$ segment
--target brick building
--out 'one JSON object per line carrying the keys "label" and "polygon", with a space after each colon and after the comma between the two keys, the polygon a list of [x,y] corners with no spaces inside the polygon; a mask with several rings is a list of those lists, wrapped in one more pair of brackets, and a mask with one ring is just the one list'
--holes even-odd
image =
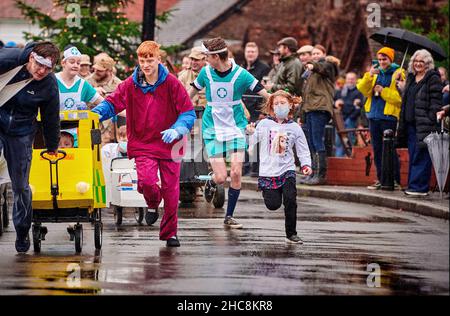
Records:
{"label": "brick building", "polygon": [[[237,61],[243,61],[243,47],[247,41],[255,41],[260,47],[261,58],[270,61],[269,49],[273,49],[279,39],[286,36],[294,36],[301,45],[309,43],[320,43],[326,47],[330,53],[341,59],[341,68],[346,71],[353,70],[361,73],[369,63],[378,45],[368,37],[377,29],[368,27],[367,21],[371,13],[367,7],[379,3],[380,9],[381,26],[399,26],[400,20],[407,16],[412,16],[426,28],[434,18],[439,23],[448,18],[439,16],[438,10],[448,1],[424,0],[387,0],[383,1],[363,0],[318,0],[314,1],[302,0],[157,0],[157,13],[169,10],[174,10],[167,24],[160,25],[155,32],[157,41],[165,45],[183,45],[187,50],[201,39],[221,36],[231,44]],[[5,42],[11,40],[23,42],[23,31],[38,33],[39,28],[25,20],[15,5],[13,0],[1,0],[0,5],[0,38]],[[135,0],[126,8],[125,12],[129,19],[138,22],[142,21],[143,0]],[[53,9],[52,0],[26,0],[27,3],[40,7],[51,16],[55,18],[65,13]],[[399,60],[403,57],[398,53]]]}
{"label": "brick building", "polygon": [[[239,40],[242,44],[235,47],[235,56],[238,61],[243,59],[242,47],[249,41],[254,41],[259,45],[262,58],[270,60],[268,51],[274,47],[279,39],[286,36],[293,36],[298,40],[300,45],[311,43],[319,43],[325,46],[330,54],[334,55],[341,59],[341,68],[346,71],[353,70],[359,72],[363,71],[370,62],[379,45],[368,38],[377,28],[369,28],[366,21],[372,12],[368,11],[368,6],[372,3],[378,3],[380,7],[380,17],[381,27],[399,27],[401,19],[410,16],[421,22],[425,28],[429,27],[431,19],[436,19],[440,23],[449,18],[439,16],[439,8],[445,5],[446,1],[420,0],[415,1],[411,0],[373,1],[362,0],[358,1],[342,0],[318,0],[313,2],[305,0],[249,0],[239,2],[236,9],[227,16],[210,22],[208,26],[193,35],[184,44],[191,46],[195,39],[220,36],[226,39]],[[397,58],[401,60],[401,53]]]}

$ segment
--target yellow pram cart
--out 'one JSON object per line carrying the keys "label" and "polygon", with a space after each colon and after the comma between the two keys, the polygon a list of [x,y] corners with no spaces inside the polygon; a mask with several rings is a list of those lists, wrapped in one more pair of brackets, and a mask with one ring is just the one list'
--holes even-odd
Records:
{"label": "yellow pram cart", "polygon": [[[30,173],[30,185],[33,196],[32,204],[33,208],[32,228],[34,252],[41,252],[41,241],[45,239],[47,229],[41,223],[50,222],[75,222],[73,229],[68,229],[70,240],[75,240],[75,252],[81,252],[83,243],[83,227],[81,222],[89,222],[94,225],[95,249],[101,249],[102,243],[102,231],[101,208],[105,207],[106,195],[100,153],[101,135],[99,127],[98,115],[89,111],[62,111],[60,115],[61,121],[61,131],[70,131],[74,138],[74,147],[58,151],[58,156],[50,156],[45,149],[42,134],[42,128],[38,128],[33,147],[33,158]],[[38,125],[40,121],[38,116]]]}

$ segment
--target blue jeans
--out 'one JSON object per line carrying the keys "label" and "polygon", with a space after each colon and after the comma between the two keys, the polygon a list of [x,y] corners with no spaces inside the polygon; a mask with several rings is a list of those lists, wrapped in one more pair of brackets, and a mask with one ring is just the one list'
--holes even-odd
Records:
{"label": "blue jeans", "polygon": [[27,235],[31,226],[32,218],[32,195],[29,183],[29,178],[32,155],[32,145],[34,138],[34,134],[25,136],[9,136],[0,131],[0,151],[3,151],[6,161],[11,182],[14,200],[13,209],[13,221],[17,235],[22,238]]}
{"label": "blue jeans", "polygon": [[429,184],[431,176],[432,161],[426,146],[418,146],[416,134],[416,129],[414,125],[409,124],[407,125],[408,139],[409,167],[408,182],[408,190],[416,192],[421,192],[425,193],[429,191]]}
{"label": "blue jeans", "polygon": [[[377,120],[369,119],[369,126],[371,137],[371,143],[373,148],[374,156],[374,160],[376,168],[377,175],[377,179],[381,182],[382,164],[382,158],[383,136],[383,132],[388,129],[392,129],[395,134],[397,123],[397,121],[383,120]],[[400,164],[398,156],[395,150],[394,153],[394,180],[398,183],[400,183]]]}
{"label": "blue jeans", "polygon": [[[343,157],[345,156],[345,152],[344,147],[337,132],[336,131],[335,142],[335,156],[338,157]],[[344,125],[345,129],[349,129],[356,128],[357,124],[357,120],[353,120],[350,118],[348,118],[344,120]],[[353,147],[355,143],[356,138],[355,137],[355,133],[351,132],[350,133],[346,133],[348,134],[348,138]]]}
{"label": "blue jeans", "polygon": [[309,141],[310,149],[311,153],[316,153],[321,151],[325,151],[324,137],[325,133],[325,126],[329,121],[331,116],[329,112],[323,111],[313,111],[306,113],[306,119],[307,129],[309,137]]}

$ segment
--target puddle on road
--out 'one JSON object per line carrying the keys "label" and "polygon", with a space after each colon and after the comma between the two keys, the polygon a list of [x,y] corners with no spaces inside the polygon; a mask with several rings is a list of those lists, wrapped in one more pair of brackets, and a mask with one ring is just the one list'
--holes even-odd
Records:
{"label": "puddle on road", "polygon": [[27,255],[16,255],[16,265],[9,270],[7,275],[2,277],[2,288],[13,292],[17,291],[22,294],[45,295],[64,295],[71,294],[75,295],[92,294],[98,294],[102,290],[98,282],[101,263],[101,254],[98,250],[96,256],[71,255],[61,252],[56,252],[51,254]]}
{"label": "puddle on road", "polygon": [[[341,253],[339,258],[329,253],[311,253],[308,249],[287,245],[283,247],[269,246],[255,250],[247,249],[220,263],[224,267],[216,266],[212,270],[201,272],[207,275],[212,271],[226,271],[233,260],[240,258],[241,265],[233,266],[233,273],[227,277],[219,273],[213,277],[224,282],[241,279],[251,283],[255,278],[276,280],[276,288],[284,288],[288,291],[297,282],[296,290],[308,295],[329,295],[333,294],[348,295],[362,294],[385,295],[423,295],[448,293],[448,288],[440,284],[431,285],[428,279],[419,276],[420,268],[408,265],[403,262],[398,262],[392,257],[389,262],[383,257],[362,255],[355,250]],[[33,255],[17,256],[17,267],[11,269],[10,276],[20,279],[20,285],[6,277],[2,288],[9,291],[42,295],[75,295],[111,293],[123,291],[124,286],[136,289],[146,288],[146,294],[157,294],[159,291],[148,288],[149,284],[163,284],[167,279],[171,282],[186,281],[197,276],[196,267],[186,263],[186,256],[175,249],[160,247],[156,256],[141,256],[139,260],[128,259],[134,262],[107,262],[105,267],[101,253],[94,256],[77,256],[61,253],[49,255]],[[368,269],[369,263],[379,267],[379,285],[376,278],[370,278],[370,273],[377,273],[376,269]],[[199,261],[199,265],[205,265],[205,259]],[[250,294],[258,294],[258,290],[254,289]],[[278,294],[297,294],[291,292],[276,293]],[[373,282],[373,289],[368,283]]]}
{"label": "puddle on road", "polygon": [[[109,212],[105,214],[105,251],[94,254],[73,255],[73,250],[61,251],[50,241],[46,252],[38,255],[30,254],[0,260],[0,266],[4,268],[0,273],[0,292],[24,294],[65,294],[69,295],[100,294],[198,294],[213,293],[262,295],[332,295],[415,295],[448,294],[448,281],[438,281],[435,273],[448,276],[448,270],[435,271],[428,267],[410,265],[411,259],[417,250],[412,246],[405,250],[399,246],[408,245],[401,239],[393,239],[392,234],[437,234],[430,225],[400,225],[416,223],[399,215],[381,216],[376,212],[345,210],[341,213],[333,212],[333,206],[326,207],[321,204],[299,206],[298,222],[312,221],[315,228],[304,233],[306,241],[302,246],[283,244],[283,211],[268,212],[260,200],[247,199],[247,205],[253,202],[248,211],[245,207],[239,213],[239,219],[255,219],[256,224],[243,230],[223,230],[220,221],[212,220],[222,218],[225,209],[215,209],[210,205],[200,203],[193,208],[180,208],[180,219],[186,221],[180,226],[182,233],[182,247],[178,249],[167,249],[158,239],[160,219],[154,226],[138,225],[134,219],[134,213],[126,214],[122,226],[116,227]],[[394,223],[388,239],[383,239],[386,232],[377,228],[381,225],[371,225],[368,231],[359,231],[355,223]],[[277,226],[270,220],[260,219],[277,219]],[[377,280],[377,265],[381,269]],[[374,240],[380,238],[379,243],[375,244]]]}

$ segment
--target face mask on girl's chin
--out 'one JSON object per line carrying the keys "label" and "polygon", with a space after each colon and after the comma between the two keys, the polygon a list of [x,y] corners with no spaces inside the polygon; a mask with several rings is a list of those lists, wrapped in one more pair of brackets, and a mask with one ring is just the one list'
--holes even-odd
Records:
{"label": "face mask on girl's chin", "polygon": [[276,106],[274,107],[274,111],[276,118],[281,119],[285,119],[288,117],[290,110],[289,105],[285,104],[287,105],[282,105]]}

